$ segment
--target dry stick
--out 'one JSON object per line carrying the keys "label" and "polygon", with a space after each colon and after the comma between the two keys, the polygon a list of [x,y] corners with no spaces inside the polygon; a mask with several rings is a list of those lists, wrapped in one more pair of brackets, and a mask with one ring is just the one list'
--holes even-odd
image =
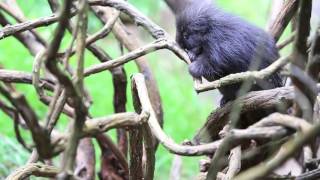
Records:
{"label": "dry stick", "polygon": [[[310,21],[312,8],[312,0],[307,0],[303,1],[300,1],[300,10],[298,18],[296,37],[295,39],[294,46],[293,55],[294,57],[295,58],[291,59],[293,65],[294,65],[300,68],[300,69],[304,69],[307,61],[308,59],[308,51],[307,40],[309,36],[311,27],[310,25]],[[293,79],[293,83],[301,90],[302,90],[304,93],[303,88],[299,88],[299,84],[296,84],[299,82],[295,82],[298,80]]]}
{"label": "dry stick", "polygon": [[59,169],[55,167],[38,163],[31,163],[17,169],[5,179],[8,180],[17,180],[26,179],[30,176],[33,175],[38,177],[42,177],[53,178],[59,173]]}
{"label": "dry stick", "polygon": [[[55,14],[52,15],[47,17],[43,17],[35,20],[19,23],[14,25],[10,25],[5,27],[0,30],[0,39],[2,39],[10,36],[16,34],[16,33],[25,31],[40,27],[45,26],[52,25],[50,24],[54,23],[59,20],[59,16]],[[72,12],[74,13],[69,14],[69,16],[65,18],[71,17],[76,13]]]}
{"label": "dry stick", "polygon": [[86,44],[86,37],[88,25],[88,5],[86,1],[87,0],[81,0],[79,4],[78,24],[76,29],[78,29],[76,36],[77,42],[76,52],[78,60],[76,73],[75,78],[75,85],[78,89],[80,93],[80,96],[84,96],[84,59]]}
{"label": "dry stick", "polygon": [[[291,77],[294,87],[295,85],[296,99],[295,97],[296,102],[294,105],[294,114],[297,116],[301,116],[309,122],[312,122],[313,118],[313,111],[312,111],[318,91],[313,91],[316,85],[316,81],[307,86],[306,80],[300,78],[306,76],[302,70],[306,68],[305,67],[308,59],[308,48],[307,43],[311,28],[310,23],[311,16],[312,10],[312,0],[305,0],[299,2],[300,11],[298,17],[297,27],[296,29],[297,33],[295,38],[293,52],[293,58],[291,60],[292,64],[290,69],[292,73]],[[303,158],[305,162],[312,158],[313,154],[310,145],[303,146]],[[281,151],[278,153],[280,154],[283,152]],[[311,108],[304,108],[309,107]]]}
{"label": "dry stick", "polygon": [[[64,106],[62,106],[62,113],[63,113],[67,116],[71,118],[74,118],[75,117],[74,112],[72,107],[64,103]],[[44,97],[41,101],[44,105],[49,106],[50,106],[50,104],[53,100],[53,98],[49,96],[44,96]],[[61,112],[60,111],[58,115],[60,115]],[[62,97],[63,96],[60,96],[60,100]],[[58,103],[59,105],[59,101],[58,99]]]}
{"label": "dry stick", "polygon": [[[41,100],[44,104],[48,105],[49,110],[46,119],[45,126],[47,130],[49,137],[57,121],[59,116],[60,116],[61,112],[65,113],[67,116],[72,117],[73,117],[73,110],[68,107],[69,106],[64,107],[65,101],[61,106],[61,98],[65,98],[65,95],[64,90],[61,95],[61,93],[58,88],[57,93],[56,91],[53,98],[48,100],[49,96],[42,96]],[[36,150],[37,149],[34,149],[31,156],[28,161],[28,163],[34,163],[37,161],[38,161],[39,156]],[[55,105],[58,104],[57,106],[61,108],[55,108]],[[52,116],[52,119],[49,118]],[[59,86],[57,87],[60,88]],[[59,109],[58,111],[56,110]]]}
{"label": "dry stick", "polygon": [[[294,90],[296,90],[296,105],[300,106],[297,108],[295,112],[296,116],[301,116],[305,119],[309,121],[313,120],[312,119],[313,109],[312,107],[314,103],[313,104],[315,98],[318,93],[316,83],[305,71],[298,67],[292,64],[291,65],[290,74],[289,74],[294,81],[300,86]],[[303,91],[300,89],[304,87]]]}
{"label": "dry stick", "polygon": [[[127,75],[125,70],[123,66],[119,66],[119,67],[111,69],[112,79],[114,91],[113,100],[114,111],[117,113],[120,112],[126,112],[127,92]],[[105,13],[110,17],[103,29],[100,32],[102,33],[97,32],[96,35],[92,35],[93,40],[95,36],[97,37],[101,36],[102,37],[109,33],[112,29],[114,26],[120,15],[120,11],[109,8]],[[128,134],[126,129],[117,129],[117,136],[118,146],[119,150],[123,153],[124,157],[127,158],[128,152]],[[123,55],[124,54],[123,49],[121,44],[120,43],[120,47],[121,55]],[[126,171],[126,176],[129,177],[129,171]]]}
{"label": "dry stick", "polygon": [[38,96],[39,96],[40,99],[43,99],[44,93],[44,91],[41,86],[43,86],[40,83],[40,71],[42,64],[42,62],[45,51],[44,50],[40,52],[35,56],[35,57],[33,65],[32,74],[32,83],[34,86]]}
{"label": "dry stick", "polygon": [[19,126],[21,119],[19,113],[16,109],[12,108],[5,104],[6,103],[0,100],[0,109],[14,121],[14,130],[17,141],[27,150],[30,151],[31,149],[24,140],[21,135],[20,131]]}
{"label": "dry stick", "polygon": [[132,180],[139,179],[143,179],[143,167],[142,163],[143,151],[143,137],[142,133],[143,131],[142,127],[133,127],[135,128],[131,128],[129,132],[129,153],[130,157],[129,168],[129,179]]}
{"label": "dry stick", "polygon": [[[144,169],[143,174],[144,172],[143,178],[147,180],[151,180],[154,179],[155,159],[155,148],[153,143],[152,134],[150,128],[147,123],[144,123],[141,130],[142,130],[144,143],[144,148],[145,162],[143,163],[144,167],[143,166]],[[142,105],[140,101],[137,89],[137,87],[136,83],[133,78],[132,85],[132,91],[134,107],[136,112],[141,113],[141,112],[143,109]]]}
{"label": "dry stick", "polygon": [[118,113],[104,117],[98,118],[94,118],[89,121],[86,121],[83,128],[82,136],[93,136],[102,132],[108,131],[109,130],[113,128],[129,126],[137,126],[142,124],[146,115],[142,114],[143,115],[139,115],[135,113],[129,112],[125,112],[127,113]]}
{"label": "dry stick", "polygon": [[[0,8],[2,9],[8,14],[14,18],[17,22],[21,23],[27,21],[23,13],[18,5],[15,0],[11,0],[6,4],[0,1]],[[34,36],[36,40],[44,46],[46,46],[46,41],[33,29],[30,30],[30,31]]]}
{"label": "dry stick", "polygon": [[271,5],[270,11],[269,13],[269,17],[268,19],[266,28],[267,30],[270,29],[275,20],[280,12],[282,7],[283,7],[285,0],[272,0]]}
{"label": "dry stick", "polygon": [[[95,118],[85,122],[82,132],[79,136],[80,138],[89,137],[94,137],[98,136],[107,131],[111,129],[117,128],[132,127],[138,127],[142,125],[147,120],[148,116],[147,114],[143,113],[141,115],[130,112],[125,113],[119,113],[110,115],[105,117]],[[54,148],[54,156],[60,153],[66,149],[69,136],[69,134],[63,134],[53,131],[51,138],[52,138],[51,142],[53,142]],[[119,160],[121,164],[125,163],[126,165],[126,160],[118,149],[112,147],[116,147],[111,140],[109,144],[109,146]]]}
{"label": "dry stick", "polygon": [[[136,179],[143,179],[144,177],[144,173],[143,164],[142,159],[143,161],[143,137],[144,139],[143,132],[144,131],[143,127],[137,127],[135,128],[130,130],[129,133],[129,142],[130,146],[129,150],[130,158],[129,175],[129,179],[133,180]],[[135,110],[137,113],[141,113],[141,104],[137,95],[137,93],[135,90],[135,85],[133,81],[132,83],[132,87],[133,101]],[[149,165],[153,166],[152,164]]]}
{"label": "dry stick", "polygon": [[241,169],[241,154],[242,156],[241,150],[241,146],[236,146],[238,147],[233,148],[230,153],[230,158],[229,163],[228,170],[226,174],[225,180],[227,180],[232,179],[235,175],[239,173]]}
{"label": "dry stick", "polygon": [[210,167],[209,167],[207,175],[206,180],[215,180],[218,178],[218,174],[221,169],[222,167],[223,169],[223,158],[224,156],[231,147],[232,143],[233,140],[231,135],[227,135],[222,141],[217,150],[214,154],[213,158],[212,156]]}
{"label": "dry stick", "polygon": [[[60,174],[59,179],[68,179],[72,176],[75,163],[76,154],[78,146],[80,139],[80,135],[82,131],[86,119],[87,113],[87,109],[84,104],[84,83],[83,85],[84,77],[83,75],[84,67],[85,41],[87,29],[88,21],[88,15],[87,17],[88,9],[87,0],[81,0],[79,3],[79,8],[77,26],[77,35],[76,33],[77,45],[76,52],[78,61],[76,73],[74,80],[74,89],[76,96],[75,105],[76,116],[72,124],[71,131],[67,148],[64,154],[64,158],[62,161],[62,168],[63,172]],[[70,6],[64,10],[70,11]],[[81,107],[81,112],[76,109]],[[68,24],[68,21],[65,21],[66,25]],[[59,18],[67,18],[62,16]],[[68,3],[73,4],[70,2],[65,2]]]}
{"label": "dry stick", "polygon": [[32,138],[35,143],[37,149],[39,153],[42,158],[46,158],[50,157],[51,153],[51,149],[50,144],[48,146],[48,142],[50,142],[50,139],[47,133],[43,127],[39,124],[37,116],[23,95],[11,89],[10,90],[1,85],[0,86],[0,93],[4,95],[15,107],[19,112],[20,113],[31,132]]}
{"label": "dry stick", "polygon": [[0,9],[1,9],[14,18],[17,22],[21,23],[22,22],[26,20],[22,20],[21,14],[19,14],[16,12],[13,11],[15,10],[9,7],[11,6],[3,2],[0,2]]}
{"label": "dry stick", "polygon": [[312,42],[311,48],[311,52],[309,58],[307,66],[307,71],[311,78],[312,78],[316,81],[318,80],[318,76],[320,71],[320,24],[319,24],[314,38]]}
{"label": "dry stick", "polygon": [[250,71],[239,73],[231,74],[229,75],[214,81],[206,83],[207,84],[196,84],[195,88],[197,92],[202,92],[210,90],[219,88],[224,86],[233,84],[237,83],[250,79],[256,80],[263,79],[269,76],[277,71],[284,66],[290,61],[291,57],[290,56],[286,56],[280,58],[266,68],[259,71]]}
{"label": "dry stick", "polygon": [[[82,132],[79,136],[81,137],[79,138],[90,137],[95,137],[111,129],[117,128],[132,127],[137,127],[142,125],[146,120],[148,116],[144,114],[139,115],[135,113],[131,113],[129,112],[127,113],[119,113],[104,117],[96,118],[90,120],[85,122]],[[68,144],[66,144],[69,137],[69,134],[63,134],[55,132],[53,132],[51,141],[55,144],[54,148],[56,149],[52,150],[57,154],[65,150],[65,149]],[[121,164],[126,164],[126,160],[118,149],[112,147],[116,147],[111,140],[109,143],[109,147],[110,147],[112,151],[119,160]],[[112,143],[113,144],[111,146],[110,143]],[[125,167],[127,166],[122,166]]]}
{"label": "dry stick", "polygon": [[[19,83],[32,84],[32,81],[33,77],[31,73],[27,72],[12,70],[0,69],[0,81],[2,81],[8,83]],[[54,90],[54,84],[52,80],[45,78],[41,78],[40,80],[40,84],[46,89],[52,91]]]}
{"label": "dry stick", "polygon": [[[88,47],[97,41],[104,38],[105,37],[111,32],[112,28],[116,21],[118,16],[120,15],[120,12],[118,10],[113,17],[104,25],[104,27],[94,34],[88,37],[87,38],[85,43],[87,47]],[[71,49],[70,52],[63,54],[68,54],[73,55],[75,53],[75,49]]]}
{"label": "dry stick", "polygon": [[62,62],[64,66],[65,70],[67,70],[72,76],[74,73],[74,72],[72,68],[71,68],[69,64],[69,60],[71,56],[71,55],[75,54],[76,50],[74,49],[73,48],[74,45],[76,40],[79,29],[80,28],[76,28],[71,32],[69,33],[72,33],[72,39],[69,46],[64,55],[62,59]]}
{"label": "dry stick", "polygon": [[[117,113],[122,112],[126,112],[127,92],[127,77],[126,72],[123,67],[119,67],[119,68],[112,69],[111,74],[112,72],[112,78],[114,91],[113,100],[114,111]],[[127,129],[117,129],[117,137],[119,150],[123,153],[125,157],[127,157],[128,149]]]}
{"label": "dry stick", "polygon": [[[139,114],[131,112],[126,112],[128,113],[118,113],[103,117],[95,118],[85,122],[82,132],[79,136],[80,138],[89,137],[94,137],[100,134],[108,131],[108,130],[116,128],[133,127],[141,126],[145,122],[148,117],[149,116],[143,113],[139,115]],[[52,136],[52,142],[54,142],[54,144],[58,144],[59,147],[53,147],[55,148],[54,152],[59,152],[63,151],[68,144],[67,143],[68,138],[70,133],[66,134],[62,134],[57,132],[53,132],[51,138]],[[118,158],[119,158],[117,154],[115,154]],[[55,150],[58,149],[59,151]]]}
{"label": "dry stick", "polygon": [[109,21],[104,25],[104,27],[94,34],[87,38],[86,43],[87,45],[97,41],[97,40],[101,39],[105,37],[111,32],[114,25],[118,19],[119,15],[120,15],[120,11],[116,11],[111,17]]}
{"label": "dry stick", "polygon": [[295,13],[298,9],[298,0],[286,0],[278,14],[277,17],[270,27],[269,32],[274,38],[277,42],[280,38],[283,32],[293,17]]}
{"label": "dry stick", "polygon": [[[26,32],[17,33],[13,35],[16,39],[17,39],[29,50],[32,55],[36,55],[36,54],[44,49],[44,47],[41,43],[37,41],[36,37],[30,31],[26,31]],[[0,24],[3,26],[11,25],[11,24],[1,12],[0,13]],[[30,43],[33,42],[35,43]]]}
{"label": "dry stick", "polygon": [[46,126],[47,129],[49,133],[52,131],[58,120],[60,115],[64,108],[64,106],[66,102],[66,96],[65,92],[60,85],[57,85],[57,87],[55,91],[52,99],[49,105],[47,114],[45,118]]}
{"label": "dry stick", "polygon": [[309,130],[312,126],[311,124],[307,122],[303,119],[291,116],[278,113],[274,113],[268,116],[269,117],[264,118],[258,122],[253,125],[252,124],[249,128],[263,127],[270,126],[282,126],[299,131],[305,132]]}
{"label": "dry stick", "polygon": [[282,42],[278,43],[277,46],[278,50],[281,50],[293,42],[295,38],[296,33],[294,31],[289,37]]}
{"label": "dry stick", "polygon": [[[149,170],[148,166],[151,166],[153,169],[155,161],[151,162],[146,162],[144,166],[148,169],[144,169],[143,164],[143,140],[145,140],[145,138],[152,138],[144,136],[147,134],[143,133],[145,126],[141,126],[143,127],[138,127],[129,131],[129,136],[130,150],[129,148],[130,156],[129,178],[130,179],[142,179],[146,177],[144,173],[146,173],[143,171]],[[141,102],[140,102],[138,94],[137,95],[136,85],[134,81],[133,80],[131,84],[132,90],[132,95],[134,108],[137,113],[141,113],[142,111]],[[150,161],[150,157],[148,152],[145,152],[147,161]],[[150,144],[148,144],[144,143],[144,145],[150,146]],[[153,178],[153,171],[151,175]],[[151,154],[152,157],[155,154]],[[152,145],[152,140],[151,142],[151,147]],[[150,150],[149,147],[148,150]],[[154,156],[153,159],[154,161]],[[147,164],[150,163],[152,164]]]}
{"label": "dry stick", "polygon": [[[257,127],[251,127],[244,130],[242,129],[234,129],[229,132],[234,140],[232,141],[241,140],[251,139],[262,140],[266,140],[270,141],[275,140],[272,138],[280,139],[278,138],[284,137],[291,134],[290,128],[287,128],[287,126],[273,125],[275,126]],[[275,119],[271,119],[272,121]]]}
{"label": "dry stick", "polygon": [[162,40],[158,40],[150,44],[140,48],[136,50],[122,56],[114,60],[112,60],[89,67],[85,70],[85,76],[89,76],[91,75],[102,71],[111,69],[117,67],[137,58],[147,54],[156,50],[165,48],[167,45],[167,43],[165,39],[160,39]]}
{"label": "dry stick", "polygon": [[90,0],[89,3],[90,6],[109,6],[117,9],[125,13],[133,19],[137,25],[140,25],[148,31],[153,37],[157,39],[162,38],[167,36],[166,32],[160,27],[138,11],[134,6],[125,1],[113,0]]}
{"label": "dry stick", "polygon": [[[114,92],[113,99],[113,103],[114,109],[116,113],[121,112],[126,112],[127,92],[127,77],[125,69],[123,67],[119,67],[112,70],[112,77]],[[125,157],[127,157],[128,151],[128,143],[127,130],[125,129],[117,129],[117,137],[119,150],[123,153]]]}

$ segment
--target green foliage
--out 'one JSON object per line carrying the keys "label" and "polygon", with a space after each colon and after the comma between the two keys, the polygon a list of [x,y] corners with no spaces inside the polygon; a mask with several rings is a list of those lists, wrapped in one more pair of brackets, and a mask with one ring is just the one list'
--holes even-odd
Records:
{"label": "green foliage", "polygon": [[[192,79],[188,74],[186,65],[167,51],[160,51],[147,56],[149,60],[156,77],[160,91],[163,103],[164,115],[164,130],[174,139],[178,142],[192,138],[197,129],[204,123],[207,116],[214,107],[214,96],[210,93],[206,93],[199,96],[194,92]],[[13,125],[12,120],[1,112],[0,113],[0,178],[6,175],[15,168],[24,164],[28,158],[29,154],[22,149],[14,137]],[[99,74],[91,76],[85,80],[85,84],[92,96],[93,100],[93,104],[90,113],[95,117],[104,116],[113,113],[112,98],[113,90],[110,72],[104,72]],[[33,58],[29,53],[18,41],[13,38],[7,38],[0,41],[0,63],[7,69],[12,69],[31,72],[32,68]],[[262,27],[265,25],[267,14],[269,7],[269,0],[239,0],[235,1],[229,0],[219,0],[218,4],[228,11],[235,13]],[[47,16],[51,14],[50,10],[46,1],[32,0],[17,0],[30,20],[43,16]],[[168,179],[173,155],[171,154],[160,145],[157,152],[156,175],[156,179],[163,180]],[[168,7],[161,1],[139,0],[129,0],[140,10],[153,19],[161,16],[161,10]],[[25,94],[40,119],[44,117],[46,113],[46,106],[40,103],[33,87],[29,85],[17,85],[17,89]],[[189,157],[184,159],[182,170],[182,175],[183,179],[194,179],[198,172],[198,158]],[[103,40],[97,43],[106,50],[113,57],[119,56],[118,44],[115,42],[113,36]],[[41,35],[50,41],[54,26],[39,28]],[[130,75],[138,71],[134,63],[130,63],[125,66],[128,78],[128,82],[130,82]],[[101,27],[101,23],[90,16],[90,32],[94,32]],[[86,66],[99,63],[88,51],[86,54]],[[60,130],[65,131],[68,119],[63,116],[58,126]],[[130,92],[130,88],[128,88],[128,110],[132,111],[132,102]],[[64,48],[68,46],[71,38],[68,33],[63,45]],[[75,64],[74,59],[70,63]],[[170,28],[174,28],[173,24]]]}
{"label": "green foliage", "polygon": [[268,11],[270,7],[270,0],[254,0],[256,1],[248,0],[236,0],[238,1],[230,0],[217,0],[217,4],[222,7],[226,10],[232,13],[236,14],[261,27],[264,28],[267,20],[268,18]]}

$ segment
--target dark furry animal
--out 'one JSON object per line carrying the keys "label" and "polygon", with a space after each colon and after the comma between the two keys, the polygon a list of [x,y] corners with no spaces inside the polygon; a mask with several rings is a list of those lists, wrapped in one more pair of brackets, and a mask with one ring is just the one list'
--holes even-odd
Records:
{"label": "dark furry animal", "polygon": [[[182,11],[176,13],[176,23],[177,33],[176,40],[181,47],[186,50],[192,62],[189,67],[189,71],[192,76],[196,78],[204,77],[209,81],[213,81],[233,73],[237,73],[255,69],[261,69],[266,67],[280,57],[273,38],[261,29],[231,14],[225,12],[217,8],[210,0],[203,0],[201,1],[195,0],[188,4]],[[265,80],[256,82],[252,87],[251,91],[256,90],[269,89],[277,87],[281,87],[283,84],[280,74],[276,73]],[[234,84],[219,89],[223,96],[221,101],[221,105],[236,98],[237,91],[242,84]]]}

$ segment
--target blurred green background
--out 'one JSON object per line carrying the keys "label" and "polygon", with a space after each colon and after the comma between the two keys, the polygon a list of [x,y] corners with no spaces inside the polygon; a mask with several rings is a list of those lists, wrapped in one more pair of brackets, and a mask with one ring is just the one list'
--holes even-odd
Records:
{"label": "blurred green background", "polygon": [[[197,130],[204,123],[207,116],[211,111],[215,109],[218,99],[217,92],[210,92],[198,95],[194,92],[192,79],[188,74],[186,65],[171,53],[165,50],[164,50],[147,55],[157,80],[160,91],[163,104],[164,114],[164,129],[176,142],[180,142],[186,139],[190,139]],[[22,148],[15,139],[12,120],[7,117],[4,113],[0,112],[0,179],[7,176],[14,169],[22,165],[24,165],[30,154]],[[113,113],[112,98],[113,90],[110,72],[105,72],[90,77],[86,79],[85,84],[92,96],[94,102],[89,112],[95,117],[104,116]],[[263,28],[265,27],[270,7],[270,0],[218,0],[217,4],[227,11],[234,13]],[[11,37],[0,41],[0,63],[5,68],[31,72],[32,68],[33,58],[25,48],[15,39]],[[140,10],[165,29],[174,37],[174,19],[168,8],[162,1],[140,0],[128,0]],[[52,14],[46,1],[32,0],[17,0],[28,19],[35,19],[42,16],[47,16]],[[173,156],[160,145],[157,154],[156,169],[155,176],[157,180],[167,180],[169,175]],[[16,85],[17,89],[24,93],[40,118],[43,118],[46,113],[46,106],[40,103],[33,87],[29,85]],[[199,158],[193,157],[183,158],[182,173],[182,179],[194,179],[199,172],[198,163]],[[112,57],[117,57],[120,53],[118,45],[112,36],[98,42]],[[36,29],[45,38],[50,41],[55,25]],[[92,33],[100,29],[103,25],[92,16],[90,17],[89,32]],[[128,77],[138,71],[134,63],[130,63],[125,66]],[[86,54],[86,66],[99,63],[88,51]],[[66,123],[68,122],[67,118],[63,116],[58,126],[61,131],[65,130]],[[129,111],[133,111],[130,93],[128,88],[129,99],[127,105]],[[70,41],[70,34],[66,35],[63,48],[68,45]],[[24,137],[30,142],[30,137],[28,133],[24,131]],[[144,35],[144,31],[139,30],[139,35]],[[113,136],[115,132],[107,132]],[[151,38],[144,38],[147,42]],[[97,151],[97,158],[101,153]]]}

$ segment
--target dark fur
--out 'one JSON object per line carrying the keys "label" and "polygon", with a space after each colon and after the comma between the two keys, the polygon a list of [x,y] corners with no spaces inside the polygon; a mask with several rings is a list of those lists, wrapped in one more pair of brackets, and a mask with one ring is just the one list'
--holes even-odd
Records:
{"label": "dark fur", "polygon": [[[204,0],[200,1],[197,0],[192,3],[181,12],[178,12],[176,16],[177,32],[176,40],[181,47],[187,51],[192,62],[189,67],[189,71],[192,76],[196,78],[203,77],[210,81],[216,80],[233,73],[237,73],[246,71],[250,69],[261,69],[266,67],[276,60],[279,56],[275,43],[272,37],[261,29],[235,16],[225,12],[217,8],[209,1]],[[268,89],[282,86],[282,80],[279,74],[274,74],[266,80],[257,82],[250,90],[255,90]],[[223,95],[222,104],[235,99],[237,91],[241,84],[227,86],[219,89]]]}

